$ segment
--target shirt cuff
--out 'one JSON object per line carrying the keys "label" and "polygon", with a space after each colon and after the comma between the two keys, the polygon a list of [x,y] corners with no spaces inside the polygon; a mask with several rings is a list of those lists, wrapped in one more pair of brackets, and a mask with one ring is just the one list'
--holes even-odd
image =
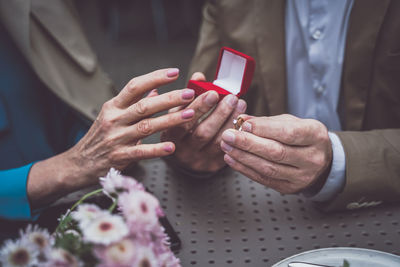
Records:
{"label": "shirt cuff", "polygon": [[0,217],[11,220],[31,220],[37,218],[37,214],[32,213],[27,193],[27,181],[29,173],[31,168],[34,163],[32,163],[18,168],[0,171],[0,178],[2,184],[0,188]]}
{"label": "shirt cuff", "polygon": [[329,132],[329,136],[331,141],[333,154],[331,170],[325,183],[319,192],[315,195],[309,198],[311,200],[317,202],[325,202],[333,199],[337,194],[341,192],[345,184],[345,172],[346,168],[345,157],[343,146],[339,138],[335,133]]}

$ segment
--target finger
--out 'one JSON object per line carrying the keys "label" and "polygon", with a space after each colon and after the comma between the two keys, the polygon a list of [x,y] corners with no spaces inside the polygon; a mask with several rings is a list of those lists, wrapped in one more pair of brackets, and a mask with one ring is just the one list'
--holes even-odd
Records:
{"label": "finger", "polygon": [[174,143],[170,142],[162,142],[164,143],[152,144],[142,144],[130,147],[121,153],[123,153],[126,158],[128,158],[133,161],[155,158],[166,156],[171,154],[175,152],[175,147]]}
{"label": "finger", "polygon": [[193,120],[190,121],[184,124],[178,129],[177,128],[175,132],[174,130],[174,135],[178,138],[180,138],[186,134],[194,128],[200,118],[204,116],[207,113],[218,103],[219,97],[218,93],[214,91],[210,91],[203,94],[198,97],[191,103],[186,107],[195,110],[195,114]]}
{"label": "finger", "polygon": [[151,97],[160,95],[158,94],[158,90],[156,89],[151,90],[150,93],[145,97]]}
{"label": "finger", "polygon": [[[225,122],[221,129],[219,129],[218,133],[216,133],[212,141],[211,141],[202,148],[210,154],[215,154],[219,152],[221,152],[220,145],[222,139],[222,135],[223,131],[227,129],[232,128],[233,124],[233,119],[244,112],[246,111],[247,105],[245,101],[241,99],[239,99],[238,103],[235,109],[232,114]],[[203,122],[204,123],[207,121]],[[212,127],[214,126],[209,126]]]}
{"label": "finger", "polygon": [[206,78],[204,74],[200,72],[196,72],[192,75],[191,80],[202,81],[206,81]]}
{"label": "finger", "polygon": [[250,119],[255,118],[255,116],[253,116],[246,114],[240,114],[237,116],[239,116],[245,121],[249,120]]}
{"label": "finger", "polygon": [[134,78],[129,82],[113,100],[116,107],[123,108],[127,107],[136,102],[140,100],[145,93],[153,89],[169,83],[174,81],[178,78],[179,74],[179,69],[174,68],[165,69],[157,70],[153,72]]}
{"label": "finger", "polygon": [[323,139],[327,134],[326,126],[314,120],[306,119],[302,119],[289,115],[288,114],[270,117],[258,117],[252,118],[243,123],[242,128],[243,130],[265,138],[273,139],[286,144],[304,146],[313,144],[317,141]]}
{"label": "finger", "polygon": [[216,135],[220,130],[228,119],[230,118],[238,103],[238,98],[232,94],[225,97],[217,106],[213,112],[203,121],[196,127],[192,135],[192,141],[201,146],[203,146],[208,143],[216,137]]}
{"label": "finger", "polygon": [[290,165],[297,166],[299,161],[304,161],[300,159],[305,155],[299,155],[298,148],[289,146],[286,145],[274,140],[260,137],[250,133],[239,131],[233,129],[229,129],[224,131],[222,135],[222,139],[225,143],[242,150],[256,155],[269,161]]}
{"label": "finger", "polygon": [[288,182],[284,180],[272,179],[273,178],[264,177],[252,169],[247,167],[226,154],[224,156],[224,161],[233,169],[241,173],[247,177],[259,183],[276,190],[279,191],[289,185],[289,182]]}
{"label": "finger", "polygon": [[247,104],[244,100],[240,99],[239,99],[238,103],[234,111],[230,117],[225,123],[224,125],[220,130],[217,136],[217,142],[219,145],[222,139],[222,134],[224,130],[228,129],[233,127],[233,120],[237,118],[240,115],[245,112],[247,108]]}
{"label": "finger", "polygon": [[221,149],[227,154],[231,157],[245,166],[267,177],[276,179],[285,180],[289,181],[294,180],[298,177],[298,168],[293,167],[288,165],[276,163],[272,162],[253,154],[233,147],[222,141],[221,144]]}
{"label": "finger", "polygon": [[185,105],[191,102],[194,98],[194,90],[190,89],[183,89],[181,90],[175,90],[164,94],[151,97],[144,98],[129,107],[121,118],[121,122],[131,122],[140,120],[140,119],[148,117],[158,112],[170,109],[170,108],[178,106]]}
{"label": "finger", "polygon": [[133,139],[141,139],[152,134],[166,129],[171,127],[175,127],[188,121],[194,118],[194,110],[190,109],[186,109],[175,113],[172,113],[157,117],[144,119],[133,125],[128,128],[129,136]]}

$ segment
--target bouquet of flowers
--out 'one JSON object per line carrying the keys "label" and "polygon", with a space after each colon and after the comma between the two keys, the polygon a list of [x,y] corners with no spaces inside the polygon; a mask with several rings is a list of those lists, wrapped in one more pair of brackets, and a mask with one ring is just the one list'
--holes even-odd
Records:
{"label": "bouquet of flowers", "polygon": [[[179,261],[170,250],[168,238],[158,220],[163,214],[158,200],[152,195],[144,190],[144,186],[130,177],[124,176],[117,170],[111,169],[105,177],[99,178],[102,188],[86,195],[74,205],[60,219],[60,224],[51,236],[47,230],[38,227],[29,225],[25,230],[20,232],[20,238],[16,240],[7,240],[0,251],[1,266],[47,266],[51,267],[82,266],[113,266],[117,267],[128,266],[150,267],[155,266],[175,267],[180,265]],[[103,210],[96,205],[83,203],[86,198],[102,192],[112,199],[113,203],[108,210]],[[117,208],[117,212],[113,212]]]}

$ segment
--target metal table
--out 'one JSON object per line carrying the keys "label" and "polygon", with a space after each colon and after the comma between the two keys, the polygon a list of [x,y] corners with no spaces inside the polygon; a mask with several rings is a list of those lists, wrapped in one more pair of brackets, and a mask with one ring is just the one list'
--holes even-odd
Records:
{"label": "metal table", "polygon": [[177,173],[170,169],[163,160],[148,160],[140,163],[139,167],[132,175],[143,182],[158,198],[171,223],[182,241],[182,248],[178,254],[183,266],[270,266],[284,258],[304,251],[326,247],[359,247],[379,250],[400,255],[400,206],[390,205],[353,211],[334,213],[321,213],[306,199],[299,195],[282,195],[230,170],[225,171],[215,178],[207,180],[195,180]]}

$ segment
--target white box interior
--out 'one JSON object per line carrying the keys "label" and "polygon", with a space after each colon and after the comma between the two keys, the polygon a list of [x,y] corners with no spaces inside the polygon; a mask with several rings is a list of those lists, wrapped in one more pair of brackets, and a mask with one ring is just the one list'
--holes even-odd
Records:
{"label": "white box interior", "polygon": [[222,88],[231,93],[236,95],[240,92],[246,64],[246,59],[229,51],[225,50],[222,56],[220,67],[217,78],[213,83],[214,84]]}

